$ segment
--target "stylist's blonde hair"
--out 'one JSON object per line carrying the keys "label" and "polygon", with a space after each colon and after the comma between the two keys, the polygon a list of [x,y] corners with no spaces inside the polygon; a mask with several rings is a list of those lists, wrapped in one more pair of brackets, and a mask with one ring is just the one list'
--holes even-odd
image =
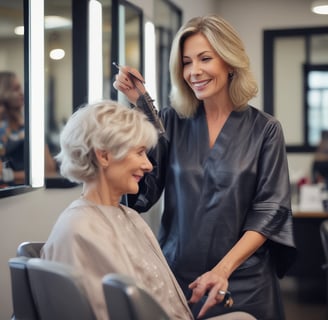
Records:
{"label": "stylist's blonde hair", "polygon": [[217,15],[208,15],[206,16],[193,18],[180,28],[173,41],[170,56],[170,73],[172,86],[170,96],[171,104],[181,117],[189,117],[193,116],[201,102],[195,96],[193,92],[183,78],[183,73],[182,50],[184,42],[190,36],[200,33],[205,36],[215,51],[233,70],[233,75],[229,85],[229,95],[236,110],[245,107],[248,103],[250,99],[256,96],[258,90],[256,82],[250,70],[250,63],[243,44],[239,36],[229,23]]}

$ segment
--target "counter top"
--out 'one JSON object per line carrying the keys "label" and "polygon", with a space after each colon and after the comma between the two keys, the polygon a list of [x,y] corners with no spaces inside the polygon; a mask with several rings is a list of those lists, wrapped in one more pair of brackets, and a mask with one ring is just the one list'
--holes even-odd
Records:
{"label": "counter top", "polygon": [[327,218],[328,220],[328,212],[324,212],[312,211],[314,212],[308,211],[294,211],[293,213],[293,217],[298,218]]}

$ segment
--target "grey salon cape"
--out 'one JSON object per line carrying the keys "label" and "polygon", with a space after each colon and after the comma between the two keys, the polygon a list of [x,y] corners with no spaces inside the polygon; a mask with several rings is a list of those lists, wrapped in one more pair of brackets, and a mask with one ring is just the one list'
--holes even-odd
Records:
{"label": "grey salon cape", "polygon": [[[160,139],[156,148],[149,155],[154,167],[153,171],[145,176],[141,182],[138,196],[129,196],[129,205],[140,212],[147,211],[159,198],[164,190],[164,207],[159,235],[160,244],[167,261],[188,299],[191,293],[187,286],[199,276],[214,267],[234,245],[246,230],[256,231],[267,237],[266,243],[236,270],[229,279],[229,288],[235,301],[231,309],[224,308],[222,304],[210,309],[206,317],[237,310],[249,312],[257,318],[263,320],[275,319],[280,320],[285,319],[280,294],[278,278],[284,275],[294,260],[296,253],[293,236],[289,175],[283,133],[280,123],[273,117],[253,107],[249,106],[241,111],[233,111],[228,118],[213,147],[209,148],[209,138],[204,108],[201,104],[193,118],[180,118],[172,107],[163,109],[160,113],[166,132]],[[198,313],[201,304],[191,305],[194,315]]]}

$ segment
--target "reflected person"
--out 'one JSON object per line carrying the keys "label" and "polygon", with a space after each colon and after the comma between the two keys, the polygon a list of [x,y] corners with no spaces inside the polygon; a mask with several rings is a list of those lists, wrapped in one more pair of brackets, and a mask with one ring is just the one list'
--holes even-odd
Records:
{"label": "reflected person", "polygon": [[[2,153],[1,158],[6,167],[7,170],[11,170],[14,184],[18,185],[25,183],[24,141],[25,137],[24,112],[24,95],[21,83],[16,73],[9,71],[0,71],[0,104],[3,109],[1,114],[0,129],[0,142]],[[45,169],[46,173],[51,173],[56,172],[56,164],[50,153],[47,145],[45,145]]]}

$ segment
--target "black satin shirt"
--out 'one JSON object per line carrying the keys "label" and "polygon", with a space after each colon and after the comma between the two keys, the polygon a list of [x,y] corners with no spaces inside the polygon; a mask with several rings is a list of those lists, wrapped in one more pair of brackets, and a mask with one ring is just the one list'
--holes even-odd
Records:
{"label": "black satin shirt", "polygon": [[[200,106],[195,116],[187,119],[179,117],[172,107],[162,110],[161,115],[166,131],[165,135],[161,137],[157,147],[149,155],[155,169],[144,177],[140,185],[140,191],[137,197],[130,197],[130,205],[140,212],[146,211],[157,201],[164,190],[164,208],[159,236],[159,240],[164,254],[187,298],[191,295],[187,285],[200,275],[214,267],[239,239],[246,230],[253,230],[262,234],[269,240],[229,277],[229,289],[233,295],[235,303],[233,309],[246,311],[263,320],[276,319],[284,319],[277,277],[282,277],[294,260],[296,253],[293,236],[289,175],[283,133],[279,122],[271,116],[251,106],[242,111],[233,111],[230,115],[216,140],[214,146],[210,149],[208,131],[203,105]],[[206,316],[227,312],[226,308],[219,306]],[[192,306],[196,314],[200,306]]]}

